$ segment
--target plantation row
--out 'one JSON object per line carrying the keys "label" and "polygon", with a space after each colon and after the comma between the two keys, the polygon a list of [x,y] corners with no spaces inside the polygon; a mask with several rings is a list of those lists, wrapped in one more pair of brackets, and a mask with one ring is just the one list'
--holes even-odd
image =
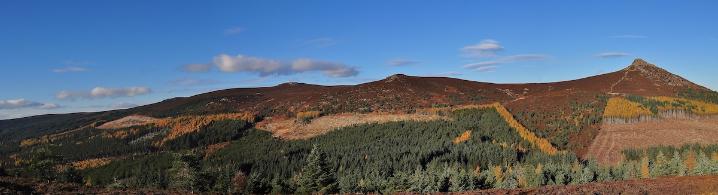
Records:
{"label": "plantation row", "polygon": [[[496,165],[509,165],[521,163],[532,164],[550,161],[575,161],[576,157],[566,154],[548,155],[520,136],[494,108],[460,109],[449,113],[454,120],[422,122],[411,121],[361,125],[343,128],[324,135],[307,140],[288,141],[276,139],[268,132],[249,128],[252,124],[231,120],[214,122],[199,131],[182,135],[164,144],[167,149],[155,148],[154,144],[166,130],[150,127],[132,127],[138,132],[118,137],[93,136],[93,129],[86,130],[87,142],[77,144],[70,140],[41,147],[24,155],[25,160],[20,167],[33,167],[33,169],[14,169],[14,174],[57,179],[66,172],[81,173],[83,183],[95,186],[139,188],[144,187],[189,189],[190,190],[226,192],[231,191],[266,192],[275,188],[286,193],[308,188],[296,179],[304,174],[308,156],[314,145],[325,154],[324,166],[333,177],[329,191],[382,191],[388,188],[386,182],[413,174],[418,171],[428,179],[440,167],[449,166],[459,172],[472,172],[476,169],[485,171]],[[42,170],[35,164],[46,164],[39,167],[56,167],[74,159],[101,158],[109,154],[137,154],[114,159],[107,165],[81,170],[64,169],[61,173],[40,173],[32,170]],[[207,145],[233,139],[231,144],[207,157],[204,150]],[[421,191],[444,191],[449,188],[424,186]],[[92,143],[105,143],[113,140],[118,144],[105,147]],[[476,189],[492,187],[487,184],[474,185]],[[75,154],[77,145],[87,149]],[[453,142],[460,137],[462,142]],[[309,187],[312,191],[321,189]]]}
{"label": "plantation row", "polygon": [[707,175],[713,175],[718,174],[718,145],[711,145],[703,146],[696,144],[692,145],[685,145],[681,147],[665,146],[657,147],[653,147],[646,149],[630,149],[624,151],[625,161],[621,163],[621,166],[628,167],[635,171],[634,177],[639,178],[647,178],[663,176]]}
{"label": "plantation row", "polygon": [[613,97],[609,99],[604,114],[604,121],[611,123],[627,123],[651,120],[661,117],[676,117],[680,118],[711,115],[718,114],[718,104],[700,101],[691,99],[668,97],[661,96],[659,97],[644,97],[633,95],[628,95],[625,97]]}

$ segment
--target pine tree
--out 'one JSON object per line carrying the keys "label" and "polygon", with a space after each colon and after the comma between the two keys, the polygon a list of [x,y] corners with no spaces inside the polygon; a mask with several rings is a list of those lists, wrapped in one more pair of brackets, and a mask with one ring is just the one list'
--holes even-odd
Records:
{"label": "pine tree", "polygon": [[63,157],[53,154],[53,152],[46,148],[40,148],[32,151],[31,156],[26,167],[27,172],[28,172],[35,177],[48,181],[57,179],[57,171],[55,167],[62,158]]}
{"label": "pine tree", "polygon": [[246,190],[248,192],[251,194],[265,194],[269,192],[270,191],[270,187],[268,182],[265,176],[264,177],[261,173],[255,172],[253,171],[250,175],[247,181]]}
{"label": "pine tree", "polygon": [[450,185],[451,183],[449,190],[453,192],[459,192],[471,190],[475,189],[472,180],[471,182],[471,177],[470,173],[463,169],[459,168],[460,170],[456,172],[450,176]]}
{"label": "pine tree", "polygon": [[652,164],[650,173],[652,177],[668,175],[667,174],[669,170],[667,158],[665,156],[662,151],[659,151],[657,155],[656,154],[656,159],[654,163]]}
{"label": "pine tree", "polygon": [[424,192],[427,187],[427,181],[426,176],[424,172],[421,167],[422,166],[417,166],[410,178],[411,184],[409,190],[409,191],[414,192]]}
{"label": "pine tree", "polygon": [[680,154],[677,149],[676,151],[675,149],[673,156],[669,162],[669,174],[671,175],[684,176],[686,173],[686,168],[682,161]]}
{"label": "pine tree", "polygon": [[187,154],[177,154],[170,170],[171,180],[170,187],[179,189],[195,191],[206,191],[208,187],[208,176],[201,172],[200,158],[192,153]]}
{"label": "pine tree", "polygon": [[343,193],[349,193],[356,192],[357,186],[357,184],[359,180],[354,172],[350,171],[349,171],[339,178],[339,184],[340,192]]}
{"label": "pine tree", "polygon": [[596,175],[596,180],[599,181],[611,181],[614,179],[611,174],[611,168],[607,167],[600,167],[598,168],[598,172]]}
{"label": "pine tree", "polygon": [[62,181],[66,182],[75,183],[81,184],[83,181],[82,175],[72,166],[69,166],[69,167],[63,170],[61,174],[61,177]]}
{"label": "pine tree", "polygon": [[319,149],[317,145],[314,145],[310,153],[307,158],[307,164],[303,167],[298,180],[298,187],[297,191],[300,193],[306,193],[317,192],[330,193],[336,191],[337,187],[335,183],[335,174],[328,164],[326,154]]}

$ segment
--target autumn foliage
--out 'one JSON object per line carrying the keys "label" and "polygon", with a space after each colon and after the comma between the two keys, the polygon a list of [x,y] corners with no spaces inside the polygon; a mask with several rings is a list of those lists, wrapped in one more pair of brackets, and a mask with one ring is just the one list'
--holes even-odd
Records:
{"label": "autumn foliage", "polygon": [[108,164],[113,160],[110,158],[96,158],[94,159],[89,159],[73,162],[71,164],[75,169],[81,170],[93,168],[103,166]]}
{"label": "autumn foliage", "polygon": [[470,139],[471,135],[471,131],[469,130],[466,131],[454,139],[453,142],[454,144],[458,144],[466,141]]}
{"label": "autumn foliage", "polygon": [[520,137],[537,147],[540,150],[550,155],[555,155],[558,151],[548,140],[539,137],[525,127],[517,121],[509,111],[499,103],[493,103],[488,106],[495,108],[501,117],[508,123],[510,127],[516,129]]}
{"label": "autumn foliage", "polygon": [[159,127],[170,128],[170,130],[166,137],[157,144],[161,145],[168,141],[172,140],[180,136],[194,132],[209,124],[214,121],[229,120],[242,120],[250,122],[254,122],[256,117],[253,113],[243,113],[219,114],[212,115],[196,116],[184,116],[175,118],[171,118],[161,119],[154,122],[154,125]]}
{"label": "autumn foliage", "polygon": [[604,111],[604,117],[611,118],[638,118],[642,116],[648,116],[653,115],[651,111],[640,104],[639,103],[633,102],[621,97],[613,97],[608,100],[607,105]]}
{"label": "autumn foliage", "polygon": [[701,101],[670,97],[661,96],[659,97],[651,97],[650,99],[656,100],[665,103],[657,108],[662,111],[679,110],[685,110],[689,111],[694,114],[703,115],[707,115],[718,114],[718,105],[716,104],[703,102]]}
{"label": "autumn foliage", "polygon": [[321,112],[317,111],[307,111],[303,112],[299,112],[296,114],[296,118],[298,121],[307,122],[311,121],[311,120],[320,116],[321,114]]}

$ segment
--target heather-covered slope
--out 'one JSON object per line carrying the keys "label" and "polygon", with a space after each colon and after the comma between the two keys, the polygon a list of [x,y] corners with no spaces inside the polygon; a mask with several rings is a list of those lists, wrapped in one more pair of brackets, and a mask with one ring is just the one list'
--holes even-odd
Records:
{"label": "heather-covered slope", "polygon": [[[553,184],[572,184],[599,181],[606,178],[630,178],[635,176],[608,175],[604,173],[610,167],[599,167],[594,161],[576,160],[584,155],[604,124],[606,116],[622,116],[621,106],[606,107],[621,102],[642,108],[644,115],[654,110],[669,111],[679,108],[686,112],[707,113],[716,106],[705,106],[718,101],[716,93],[639,59],[626,68],[615,72],[576,80],[548,83],[498,84],[439,77],[421,77],[394,75],[381,80],[356,85],[324,86],[299,83],[287,83],[272,87],[229,89],[169,100],[130,109],[103,112],[40,116],[0,121],[0,162],[22,176],[40,174],[34,170],[69,170],[76,165],[83,170],[68,173],[83,176],[87,185],[172,188],[177,184],[185,187],[202,186],[202,191],[225,191],[246,186],[227,186],[237,182],[261,186],[241,192],[265,193],[277,187],[282,192],[302,192],[291,185],[304,185],[296,180],[313,145],[320,145],[331,161],[329,165],[338,178],[327,190],[347,189],[351,192],[374,192],[378,190],[447,191],[449,186],[435,186],[429,180],[412,189],[402,183],[412,178],[439,179],[457,176],[474,182],[455,191],[511,186],[528,187]],[[175,184],[171,181],[198,181],[191,178],[173,179],[167,177],[187,176],[186,171],[213,183]],[[552,176],[548,179],[519,182],[529,176],[535,179],[544,173]],[[51,162],[52,167],[26,169],[37,165],[50,166],[40,162]],[[602,176],[584,177],[583,169]],[[280,183],[270,183],[259,178],[274,178]],[[655,104],[656,99],[670,103]],[[361,183],[368,180],[380,183]]]}

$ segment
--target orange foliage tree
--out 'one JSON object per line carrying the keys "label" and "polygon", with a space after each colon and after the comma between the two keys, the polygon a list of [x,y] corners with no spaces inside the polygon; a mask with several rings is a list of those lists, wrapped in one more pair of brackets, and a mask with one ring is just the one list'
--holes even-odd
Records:
{"label": "orange foliage tree", "polygon": [[500,115],[509,125],[511,127],[515,129],[518,133],[520,137],[537,147],[540,150],[550,155],[555,155],[558,151],[548,140],[539,137],[525,127],[517,121],[509,111],[499,103],[494,103],[489,106],[496,108],[495,109]]}

